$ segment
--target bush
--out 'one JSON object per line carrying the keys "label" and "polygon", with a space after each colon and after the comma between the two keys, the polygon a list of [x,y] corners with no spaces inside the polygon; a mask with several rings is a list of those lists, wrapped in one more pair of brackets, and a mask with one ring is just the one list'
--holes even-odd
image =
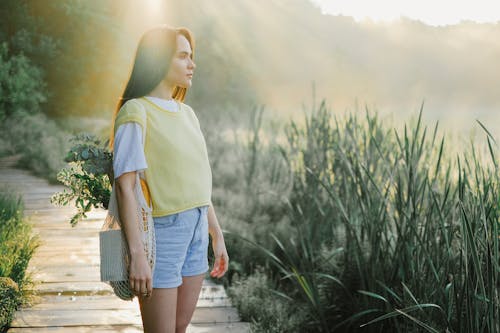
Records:
{"label": "bush", "polygon": [[43,74],[40,68],[32,64],[31,60],[22,53],[16,54],[10,54],[8,44],[4,42],[0,44],[0,121],[4,121],[7,118],[16,115],[26,115],[39,113],[41,109],[40,104],[46,101],[45,84],[43,80]]}
{"label": "bush", "polygon": [[254,273],[248,276],[243,279],[235,278],[232,286],[228,288],[228,295],[231,297],[232,303],[238,310],[243,321],[251,322],[251,327],[253,332],[279,333],[284,332],[304,332],[302,327],[306,321],[307,317],[307,309],[299,308],[295,306],[295,302],[291,299],[275,292],[276,288],[261,268],[257,268]]}
{"label": "bush", "polygon": [[5,156],[11,154],[18,154],[22,155],[17,166],[31,170],[37,175],[47,178],[51,183],[56,183],[56,174],[64,165],[62,161],[67,147],[67,135],[56,124],[41,113],[41,104],[47,101],[46,84],[43,77],[43,70],[24,54],[24,51],[31,51],[35,53],[43,49],[47,51],[53,50],[50,39],[41,38],[40,45],[34,47],[32,35],[24,30],[15,34],[10,43],[4,42],[0,43],[0,156]]}
{"label": "bush", "polygon": [[28,296],[28,288],[31,284],[31,279],[26,274],[26,269],[33,254],[39,243],[36,237],[31,236],[31,226],[23,219],[23,209],[22,198],[13,194],[11,190],[7,188],[2,188],[0,192],[0,307],[0,330],[3,330],[9,324],[12,319],[12,315],[19,305],[25,302]]}
{"label": "bush", "polygon": [[16,283],[11,279],[7,277],[0,277],[0,332],[4,332],[9,326],[12,320],[18,305],[18,300],[20,296],[19,289]]}
{"label": "bush", "polygon": [[55,123],[41,113],[27,116],[12,116],[6,119],[1,126],[0,142],[4,142],[5,146],[3,154],[20,154],[21,158],[18,162],[17,166],[33,171],[34,174],[49,180],[52,183],[57,183],[57,172],[65,166],[64,159],[65,154],[69,147],[69,134],[60,129]]}

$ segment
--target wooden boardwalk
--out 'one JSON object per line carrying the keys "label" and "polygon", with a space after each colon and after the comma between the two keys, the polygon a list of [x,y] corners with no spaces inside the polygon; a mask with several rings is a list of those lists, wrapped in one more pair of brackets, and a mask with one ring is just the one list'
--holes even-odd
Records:
{"label": "wooden boardwalk", "polygon": [[[76,212],[75,208],[54,206],[49,202],[52,194],[63,190],[63,186],[49,185],[47,181],[34,176],[30,172],[13,168],[15,159],[11,158],[0,159],[0,186],[7,185],[22,195],[25,205],[25,215],[33,225],[33,233],[38,234],[41,244],[30,262],[28,269],[36,282],[35,293],[39,296],[37,302],[32,307],[20,309],[15,316],[8,333],[48,332],[142,332],[142,324],[137,299],[131,302],[123,301],[117,298],[107,284],[100,282],[98,233],[106,212],[102,210],[92,212],[86,220],[73,227],[69,224],[69,218]],[[223,287],[213,283],[207,278],[204,282],[194,315],[187,331],[191,333],[250,332],[249,324],[240,321],[236,309],[232,307]]]}

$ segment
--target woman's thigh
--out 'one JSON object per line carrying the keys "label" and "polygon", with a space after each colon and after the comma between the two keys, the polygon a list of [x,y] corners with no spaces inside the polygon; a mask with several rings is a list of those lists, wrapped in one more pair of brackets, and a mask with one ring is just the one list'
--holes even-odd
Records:
{"label": "woman's thigh", "polygon": [[139,297],[139,301],[143,325],[145,333],[155,333],[159,332],[164,333],[175,333],[176,319],[177,295],[178,291],[177,288],[154,288],[150,297]]}
{"label": "woman's thigh", "polygon": [[189,276],[183,276],[183,281],[182,285],[178,287],[177,303],[176,324],[177,327],[184,328],[188,326],[191,320],[198,301],[204,278],[205,278],[205,274],[199,274],[201,275]]}

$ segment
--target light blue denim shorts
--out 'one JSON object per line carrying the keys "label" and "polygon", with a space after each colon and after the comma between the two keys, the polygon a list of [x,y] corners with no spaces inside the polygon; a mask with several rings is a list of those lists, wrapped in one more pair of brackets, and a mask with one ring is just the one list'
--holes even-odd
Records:
{"label": "light blue denim shorts", "polygon": [[155,266],[153,274],[153,288],[174,288],[182,285],[182,276],[190,276],[202,274],[208,272],[208,247],[209,243],[208,224],[208,206],[202,206],[172,214],[153,218],[155,230],[156,248],[156,257]]}

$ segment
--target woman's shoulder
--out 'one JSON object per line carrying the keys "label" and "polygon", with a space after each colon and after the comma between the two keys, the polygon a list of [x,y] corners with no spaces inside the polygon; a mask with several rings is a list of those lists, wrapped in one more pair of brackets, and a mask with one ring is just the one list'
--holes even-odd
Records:
{"label": "woman's shoulder", "polygon": [[179,103],[183,109],[186,109],[191,112],[194,113],[194,111],[191,106],[188,106],[190,105],[184,103],[184,102],[179,101]]}
{"label": "woman's shoulder", "polygon": [[178,102],[181,106],[186,108],[190,108],[190,106],[185,103],[181,101],[177,100]]}
{"label": "woman's shoulder", "polygon": [[132,98],[125,101],[121,107],[121,109],[142,109],[141,98]]}
{"label": "woman's shoulder", "polygon": [[123,104],[120,108],[119,113],[126,114],[132,113],[134,114],[138,114],[142,115],[145,111],[144,105],[142,103],[140,98],[131,98],[133,99],[129,99],[123,103]]}
{"label": "woman's shoulder", "polygon": [[146,119],[146,112],[144,108],[140,103],[137,98],[133,98],[126,101],[121,107],[116,117],[115,122],[118,124],[129,122],[137,122],[143,125]]}

